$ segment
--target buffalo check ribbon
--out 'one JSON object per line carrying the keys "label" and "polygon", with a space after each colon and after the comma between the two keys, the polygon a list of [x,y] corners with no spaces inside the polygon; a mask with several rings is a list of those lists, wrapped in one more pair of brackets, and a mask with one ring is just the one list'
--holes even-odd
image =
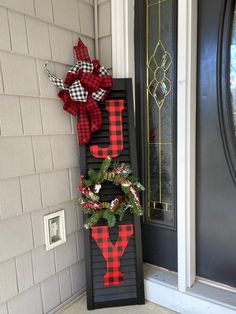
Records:
{"label": "buffalo check ribbon", "polygon": [[75,116],[79,114],[78,122],[77,122],[79,145],[90,142],[91,137],[91,133],[100,129],[102,125],[102,114],[97,102],[105,100],[112,86],[112,77],[104,66],[100,66],[99,60],[91,60],[89,56],[87,48],[79,38],[78,45],[74,47],[78,61],[77,63],[70,68],[66,75],[65,81],[50,72],[47,67],[47,62],[44,66],[47,72],[49,78],[54,85],[60,89],[58,96],[64,103],[63,109],[69,113]]}
{"label": "buffalo check ribbon", "polygon": [[123,224],[118,226],[118,236],[117,240],[115,244],[112,243],[109,237],[108,226],[92,226],[92,237],[95,241],[100,249],[104,258],[106,262],[106,272],[104,276],[104,286],[118,285],[124,283],[124,275],[120,269],[120,260],[123,255],[128,244],[129,239],[134,233],[134,228],[133,224]]}

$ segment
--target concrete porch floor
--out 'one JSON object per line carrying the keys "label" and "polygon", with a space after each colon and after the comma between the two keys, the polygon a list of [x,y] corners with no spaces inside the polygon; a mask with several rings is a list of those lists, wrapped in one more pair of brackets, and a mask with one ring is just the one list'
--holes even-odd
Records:
{"label": "concrete porch floor", "polygon": [[[172,314],[177,313],[147,301],[145,305],[139,305],[122,307],[116,308],[112,308],[112,313],[115,314],[134,314],[138,313],[147,314],[153,313],[158,314]],[[86,307],[86,298],[85,296],[77,300],[71,304],[68,305],[63,309],[57,312],[57,314],[83,314],[90,313],[99,314],[111,313],[111,308],[101,309],[92,311],[88,311]]]}

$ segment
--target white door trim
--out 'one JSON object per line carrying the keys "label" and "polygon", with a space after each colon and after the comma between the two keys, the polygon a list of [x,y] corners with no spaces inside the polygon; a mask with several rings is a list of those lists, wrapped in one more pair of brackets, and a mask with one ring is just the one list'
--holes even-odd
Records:
{"label": "white door trim", "polygon": [[[195,147],[196,137],[196,75],[197,54],[196,52],[197,34],[197,0],[178,0],[178,82],[177,86],[178,100],[178,115],[177,122],[178,126],[177,135],[177,188],[178,252],[178,281],[180,290],[184,291],[194,283],[196,274],[195,231],[195,160],[196,151]],[[112,65],[114,77],[134,77],[134,0],[111,0],[112,28]]]}
{"label": "white door trim", "polygon": [[178,77],[177,92],[178,94],[177,107],[178,116],[177,121],[177,182],[177,195],[178,245],[178,285],[180,291],[184,291],[194,283],[196,275],[196,234],[195,221],[196,179],[196,94],[197,85],[196,83],[197,63],[197,0],[178,0],[178,7]]}

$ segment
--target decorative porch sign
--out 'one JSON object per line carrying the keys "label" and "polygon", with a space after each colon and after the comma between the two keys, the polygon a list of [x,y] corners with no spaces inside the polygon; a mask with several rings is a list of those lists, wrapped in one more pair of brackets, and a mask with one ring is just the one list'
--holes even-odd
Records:
{"label": "decorative porch sign", "polygon": [[[139,217],[143,212],[139,199],[138,192],[144,189],[136,177],[131,175],[131,166],[134,173],[137,174],[136,146],[134,132],[132,88],[131,79],[118,79],[113,81],[106,68],[100,65],[99,60],[91,60],[86,47],[79,38],[78,45],[74,47],[78,61],[67,73],[65,81],[51,73],[45,66],[48,76],[52,83],[60,89],[58,95],[64,104],[63,109],[74,116],[78,115],[78,124],[77,122],[79,144],[91,144],[81,146],[81,172],[85,173],[89,168],[89,179],[82,177],[79,189],[83,196],[82,209],[88,216],[85,225],[87,231],[85,235],[86,277],[87,285],[87,305],[88,309],[123,305],[144,304],[144,296],[140,221]],[[110,170],[112,158],[117,162]]]}
{"label": "decorative porch sign", "polygon": [[91,134],[91,141],[89,145],[81,146],[80,157],[82,174],[88,173],[88,177],[82,176],[79,188],[83,196],[82,210],[89,215],[85,218],[85,247],[86,269],[87,303],[88,309],[92,309],[115,306],[120,306],[144,303],[143,270],[142,250],[141,243],[140,216],[143,210],[139,201],[138,192],[144,188],[135,176],[137,173],[136,146],[134,132],[132,86],[132,79],[114,79],[112,89],[106,100],[98,103],[102,113],[102,127],[98,131]]}

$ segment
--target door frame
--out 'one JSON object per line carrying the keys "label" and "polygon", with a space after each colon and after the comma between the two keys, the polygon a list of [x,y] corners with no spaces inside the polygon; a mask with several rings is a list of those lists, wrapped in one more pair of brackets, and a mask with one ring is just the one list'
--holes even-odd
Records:
{"label": "door frame", "polygon": [[[177,221],[178,229],[177,233],[178,251],[178,289],[183,292],[188,288],[192,286],[196,278],[196,254],[195,207],[196,149],[196,91],[197,47],[197,0],[178,0],[178,47],[177,70],[177,172]],[[132,77],[134,83],[135,78],[134,65],[134,0],[111,0],[112,38],[112,65],[114,77]]]}
{"label": "door frame", "polygon": [[[197,24],[198,0],[178,0],[178,30],[177,91],[178,95],[177,102],[177,185],[177,217],[178,231],[177,235],[178,247],[178,274],[172,274],[155,267],[151,268],[150,272],[145,270],[145,295],[148,300],[179,312],[215,314],[234,314],[236,309],[235,295],[236,291],[217,283],[196,278],[196,208],[195,204],[196,194],[196,123],[197,57]],[[133,81],[133,90],[135,81],[134,62],[134,0],[111,0],[112,40],[112,64],[114,77],[131,77]],[[155,278],[157,274],[159,279]]]}

